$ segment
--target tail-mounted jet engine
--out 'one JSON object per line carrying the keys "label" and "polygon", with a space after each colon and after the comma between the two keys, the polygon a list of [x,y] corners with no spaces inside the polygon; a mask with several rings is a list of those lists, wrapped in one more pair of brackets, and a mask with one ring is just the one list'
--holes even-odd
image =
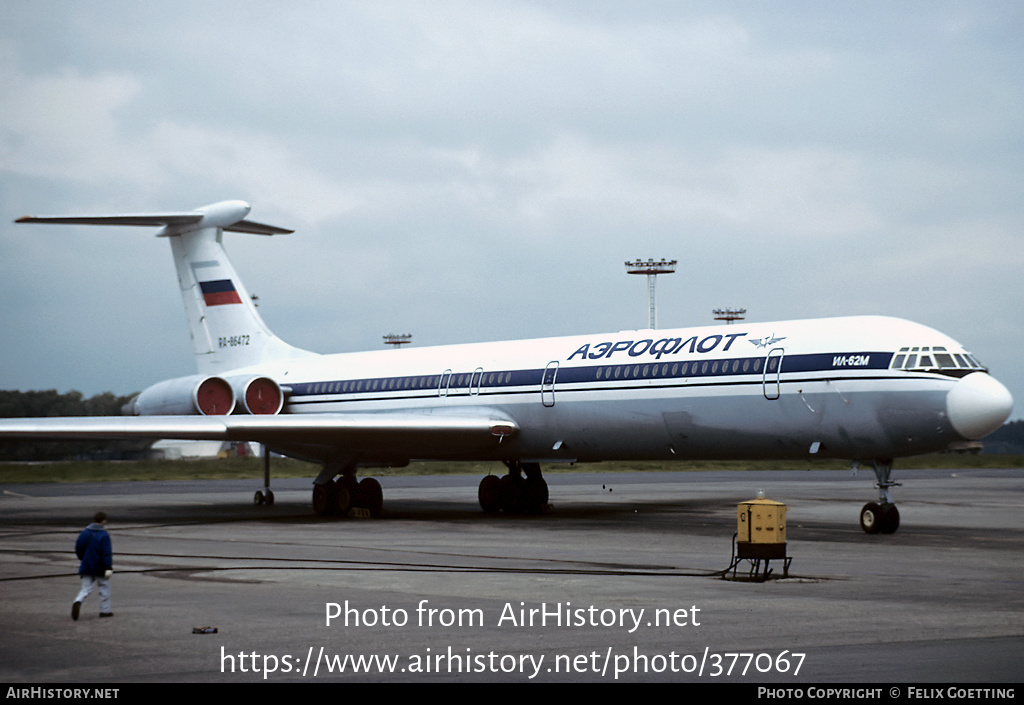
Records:
{"label": "tail-mounted jet engine", "polygon": [[125,413],[132,415],[226,415],[233,412],[236,402],[236,396],[231,384],[221,377],[194,375],[160,382],[146,389],[133,399],[124,409]]}
{"label": "tail-mounted jet engine", "polygon": [[125,406],[124,413],[130,415],[226,415],[234,412],[257,415],[273,415],[280,412],[284,404],[285,392],[278,383],[268,377],[254,376],[235,377],[227,379],[217,376],[196,375],[161,382],[146,389]]}
{"label": "tail-mounted jet engine", "polygon": [[240,377],[238,378],[229,378],[228,381],[232,386],[241,411],[245,413],[256,415],[274,415],[279,413],[283,407],[285,394],[280,385],[269,377]]}

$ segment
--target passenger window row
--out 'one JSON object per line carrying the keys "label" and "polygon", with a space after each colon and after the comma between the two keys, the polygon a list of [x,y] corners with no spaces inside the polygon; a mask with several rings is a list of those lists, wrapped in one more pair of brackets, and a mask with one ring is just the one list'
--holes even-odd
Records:
{"label": "passenger window row", "polygon": [[448,389],[469,388],[470,383],[486,386],[496,386],[510,384],[512,372],[488,373],[475,372],[475,373],[432,375],[386,378],[376,378],[316,383],[301,385],[297,392],[309,394],[327,394],[403,390],[436,390],[444,377],[451,377]]}
{"label": "passenger window row", "polygon": [[[675,363],[619,365],[596,368],[596,380],[680,377],[722,374],[755,373],[761,372],[763,357],[726,360],[716,360]],[[778,364],[779,358],[773,356],[769,361],[769,371],[774,372]]]}
{"label": "passenger window row", "polygon": [[[545,374],[545,384],[553,384],[556,373],[559,383],[582,383],[586,382],[743,374],[760,374],[766,365],[763,357],[737,359],[635,364],[540,369],[494,372],[485,372],[479,368],[475,372],[455,373],[447,370],[439,375],[363,379],[302,384],[295,385],[293,395],[347,394],[386,391],[424,390],[445,394],[472,393],[485,388],[538,385]],[[772,374],[778,370],[780,357],[769,357],[767,363],[767,371]]]}

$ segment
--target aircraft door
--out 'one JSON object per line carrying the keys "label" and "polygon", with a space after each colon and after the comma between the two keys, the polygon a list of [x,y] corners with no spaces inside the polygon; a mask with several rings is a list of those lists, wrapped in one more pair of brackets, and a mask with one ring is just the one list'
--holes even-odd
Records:
{"label": "aircraft door", "polygon": [[542,404],[546,407],[554,406],[555,400],[554,391],[559,361],[550,361],[543,372],[541,384],[541,396]]}
{"label": "aircraft door", "polygon": [[763,374],[763,393],[765,398],[771,400],[779,399],[780,393],[780,379],[782,363],[784,352],[784,348],[774,348],[768,354],[766,358]]}

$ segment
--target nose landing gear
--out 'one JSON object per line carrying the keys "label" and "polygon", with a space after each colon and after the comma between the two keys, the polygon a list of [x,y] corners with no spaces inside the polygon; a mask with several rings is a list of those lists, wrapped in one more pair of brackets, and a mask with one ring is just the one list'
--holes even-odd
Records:
{"label": "nose landing gear", "polygon": [[893,533],[898,529],[900,519],[898,510],[895,504],[868,502],[861,510],[860,520],[861,528],[868,534],[880,533],[889,534]]}
{"label": "nose landing gear", "polygon": [[869,502],[862,508],[860,516],[860,526],[866,533],[873,534],[877,533],[892,534],[898,529],[900,522],[900,516],[896,505],[892,502],[888,491],[890,487],[901,485],[891,479],[892,459],[873,461],[873,467],[877,480],[876,486],[879,490],[879,502]]}

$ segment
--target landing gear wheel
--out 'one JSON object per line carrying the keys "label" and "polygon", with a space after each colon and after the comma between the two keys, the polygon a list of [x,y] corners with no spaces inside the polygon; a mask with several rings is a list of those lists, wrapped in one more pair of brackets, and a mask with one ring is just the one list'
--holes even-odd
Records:
{"label": "landing gear wheel", "polygon": [[495,475],[488,475],[481,479],[478,489],[478,498],[480,505],[484,512],[489,513],[496,513],[500,511],[501,505],[501,479]]}
{"label": "landing gear wheel", "polygon": [[336,482],[335,493],[335,514],[343,517],[347,516],[353,505],[353,493],[350,489],[350,484],[343,481]]}
{"label": "landing gear wheel", "polygon": [[330,516],[337,513],[336,485],[332,480],[328,482],[314,486],[312,496],[312,501],[314,512],[319,516]]}
{"label": "landing gear wheel", "polygon": [[375,518],[381,516],[383,501],[383,492],[380,483],[374,478],[365,478],[359,482],[357,495],[358,499],[357,505],[366,508],[369,512],[371,516]]}
{"label": "landing gear wheel", "polygon": [[263,492],[258,490],[254,495],[254,504],[258,506],[264,504],[265,500]]}
{"label": "landing gear wheel", "polygon": [[900,516],[896,504],[881,504],[881,509],[880,526],[879,531],[884,534],[892,534],[898,529],[900,521]]}
{"label": "landing gear wheel", "polygon": [[507,513],[521,513],[525,510],[526,504],[525,480],[522,476],[509,473],[501,477],[500,482],[500,498],[502,509]]}
{"label": "landing gear wheel", "polygon": [[265,504],[269,506],[273,506],[275,498],[273,491],[268,489],[265,494],[264,497]]}
{"label": "landing gear wheel", "polygon": [[542,477],[536,476],[527,476],[525,483],[525,503],[527,512],[533,514],[538,514],[543,512],[548,503],[549,495],[548,487],[546,482]]}
{"label": "landing gear wheel", "polygon": [[866,533],[871,534],[877,533],[881,530],[882,522],[882,506],[874,502],[869,502],[862,508],[860,516],[860,523],[861,527]]}

